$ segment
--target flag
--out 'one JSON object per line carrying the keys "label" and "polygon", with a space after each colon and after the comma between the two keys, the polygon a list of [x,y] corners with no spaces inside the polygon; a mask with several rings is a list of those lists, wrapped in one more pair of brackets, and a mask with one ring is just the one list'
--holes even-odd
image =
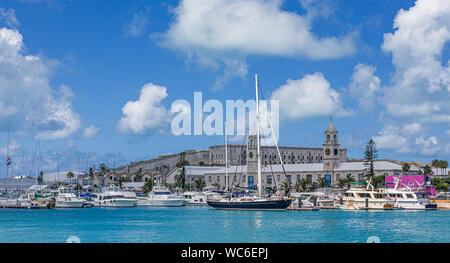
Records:
{"label": "flag", "polygon": [[7,159],[7,166],[11,165],[11,159],[9,156]]}
{"label": "flag", "polygon": [[265,164],[264,162],[264,167],[268,167],[266,162]]}

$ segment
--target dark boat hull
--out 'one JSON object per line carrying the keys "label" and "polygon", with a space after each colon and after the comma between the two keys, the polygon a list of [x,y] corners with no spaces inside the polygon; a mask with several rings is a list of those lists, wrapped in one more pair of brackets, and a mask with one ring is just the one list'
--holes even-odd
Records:
{"label": "dark boat hull", "polygon": [[218,201],[207,201],[208,205],[212,207],[217,209],[234,210],[286,210],[292,202],[294,200],[286,199],[281,200],[275,200],[253,201],[248,201],[240,202],[232,201],[228,202]]}

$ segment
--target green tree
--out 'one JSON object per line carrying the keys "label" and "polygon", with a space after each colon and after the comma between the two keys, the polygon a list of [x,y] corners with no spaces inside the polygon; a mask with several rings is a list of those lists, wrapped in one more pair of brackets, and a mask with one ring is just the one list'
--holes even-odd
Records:
{"label": "green tree", "polygon": [[340,178],[337,183],[337,184],[339,188],[345,188],[343,187],[347,186],[347,182],[346,178]]}
{"label": "green tree", "polygon": [[186,186],[186,171],[185,166],[187,166],[189,165],[189,161],[186,160],[186,154],[187,153],[183,152],[179,154],[178,162],[176,163],[176,167],[181,169],[181,171],[177,179],[178,186],[184,190]]}
{"label": "green tree", "polygon": [[122,187],[122,184],[125,182],[131,182],[131,179],[125,176],[126,177],[121,176],[118,181],[119,187]]}
{"label": "green tree", "polygon": [[38,184],[43,184],[44,171],[40,171],[38,178]]}
{"label": "green tree", "polygon": [[296,187],[297,190],[300,190],[300,187],[302,192],[305,192],[310,184],[308,180],[305,178],[301,178],[297,184]]}
{"label": "green tree", "polygon": [[347,174],[345,178],[347,185],[348,189],[350,189],[351,183],[354,182],[355,182],[355,181],[354,177],[350,174]]}
{"label": "green tree", "polygon": [[385,176],[383,175],[379,175],[381,176],[374,176],[372,179],[372,184],[374,187],[376,189],[385,184]]}
{"label": "green tree", "polygon": [[285,195],[289,195],[290,191],[290,183],[288,181],[284,181],[281,185],[281,189],[283,190]]}
{"label": "green tree", "polygon": [[326,187],[327,186],[326,181],[324,177],[320,177],[317,181],[317,185],[322,188]]}
{"label": "green tree", "polygon": [[206,183],[203,179],[199,178],[201,179],[197,179],[195,182],[195,187],[197,190],[202,191],[203,188],[206,187]]}
{"label": "green tree", "polygon": [[218,189],[216,190],[220,190],[221,188],[221,187],[220,183],[217,182],[212,185]]}
{"label": "green tree", "polygon": [[432,170],[430,166],[428,164],[424,166],[423,169],[423,174],[426,175],[430,175],[432,174]]}
{"label": "green tree", "polygon": [[431,164],[431,168],[432,167],[436,169],[436,174],[438,174],[438,169],[440,165],[439,162],[439,161],[440,160],[434,159]]}
{"label": "green tree", "polygon": [[375,141],[372,139],[370,139],[366,146],[364,162],[365,169],[365,173],[367,177],[371,177],[374,176],[374,161],[378,156],[377,152],[376,145]]}
{"label": "green tree", "polygon": [[74,178],[74,173],[70,171],[67,173],[67,178],[69,178],[69,184],[73,183],[72,182],[72,178]]}
{"label": "green tree", "polygon": [[448,184],[443,181],[439,182],[436,186],[436,191],[441,192],[443,191],[444,192],[448,191],[449,185],[450,184]]}
{"label": "green tree", "polygon": [[106,175],[110,172],[110,170],[106,165],[105,163],[100,163],[99,166],[100,169],[99,176],[101,180],[102,186],[104,183],[104,179]]}
{"label": "green tree", "polygon": [[408,172],[410,169],[410,164],[406,162],[405,161],[402,165],[402,169],[404,174]]}
{"label": "green tree", "polygon": [[143,188],[144,191],[147,195],[151,190],[152,192],[152,190],[154,186],[154,180],[150,178],[148,179],[147,179],[145,184]]}
{"label": "green tree", "polygon": [[144,170],[141,168],[139,168],[134,177],[134,182],[142,182],[143,178],[142,171]]}

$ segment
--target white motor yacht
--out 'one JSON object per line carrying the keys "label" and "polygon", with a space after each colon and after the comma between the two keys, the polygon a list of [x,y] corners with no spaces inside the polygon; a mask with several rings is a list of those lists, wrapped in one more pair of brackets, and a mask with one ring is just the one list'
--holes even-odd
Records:
{"label": "white motor yacht", "polygon": [[55,208],[82,208],[86,201],[87,200],[78,197],[73,193],[68,191],[68,189],[64,188],[59,188],[57,191],[53,192],[53,194],[55,198]]}
{"label": "white motor yacht", "polygon": [[291,205],[291,206],[300,207],[315,207],[325,209],[331,209],[336,208],[335,204],[334,199],[333,197],[325,193],[321,192],[304,192],[300,193],[295,193],[291,194],[291,197],[295,197],[296,198]]}
{"label": "white motor yacht", "polygon": [[185,204],[183,199],[172,194],[170,190],[164,187],[156,186],[155,186],[153,190],[149,193],[148,197],[144,198],[140,198],[138,202],[138,206],[145,206],[166,207],[179,207]]}
{"label": "white motor yacht", "polygon": [[130,196],[119,188],[120,187],[106,187],[102,192],[95,195],[94,200],[94,206],[99,207],[135,207],[137,204],[137,198],[130,198]]}
{"label": "white motor yacht", "polygon": [[183,193],[182,197],[184,200],[184,204],[187,206],[200,206],[207,205],[206,198],[206,196],[202,193],[189,191]]}

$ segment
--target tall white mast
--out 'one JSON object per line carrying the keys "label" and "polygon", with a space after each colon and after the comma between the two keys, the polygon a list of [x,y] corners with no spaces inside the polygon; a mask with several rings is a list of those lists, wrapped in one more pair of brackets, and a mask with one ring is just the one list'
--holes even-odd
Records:
{"label": "tall white mast", "polygon": [[[8,163],[9,161],[9,151],[10,137],[10,133],[8,129],[7,138],[7,161]],[[6,176],[8,179],[9,177],[9,165],[7,162]]]}
{"label": "tall white mast", "polygon": [[227,122],[225,122],[225,172],[226,176],[225,177],[226,187],[227,191],[229,187],[228,185],[229,181],[228,175],[228,171],[227,166],[228,168],[227,147]]}
{"label": "tall white mast", "polygon": [[257,144],[257,152],[258,178],[258,184],[257,182],[258,190],[258,195],[261,195],[262,191],[261,174],[261,169],[260,150],[260,145],[259,126],[259,106],[258,87],[258,76],[259,75],[255,74],[255,82],[256,102],[256,124]]}
{"label": "tall white mast", "polygon": [[39,142],[37,143],[36,154],[36,185],[38,185],[39,168]]}

